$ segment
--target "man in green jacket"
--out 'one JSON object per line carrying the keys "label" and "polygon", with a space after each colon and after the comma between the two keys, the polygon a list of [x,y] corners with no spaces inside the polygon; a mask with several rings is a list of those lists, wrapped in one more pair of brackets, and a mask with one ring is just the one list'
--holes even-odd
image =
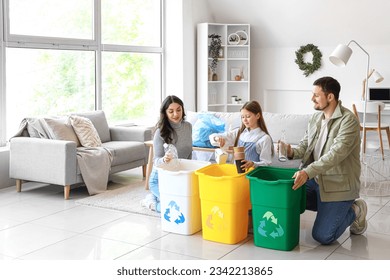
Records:
{"label": "man in green jacket", "polygon": [[367,213],[367,205],[364,200],[359,199],[361,165],[360,160],[360,125],[357,119],[351,111],[343,107],[339,99],[340,85],[338,81],[331,77],[323,77],[316,80],[313,84],[313,94],[312,99],[315,110],[319,111],[311,117],[304,137],[296,148],[292,149],[290,145],[287,146],[289,159],[302,159],[302,168],[293,175],[294,181],[293,189],[297,189],[306,183],[307,189],[307,210],[318,211],[312,231],[313,238],[322,244],[330,244],[339,238],[349,226],[352,234],[363,234],[367,227],[366,217]]}

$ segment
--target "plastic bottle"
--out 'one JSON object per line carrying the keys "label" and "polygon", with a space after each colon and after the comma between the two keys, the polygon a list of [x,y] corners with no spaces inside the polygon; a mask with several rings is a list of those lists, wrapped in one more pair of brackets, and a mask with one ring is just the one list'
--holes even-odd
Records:
{"label": "plastic bottle", "polygon": [[169,144],[165,143],[163,145],[165,153],[165,155],[170,157],[171,159],[167,164],[173,167],[178,167],[179,163],[178,158],[178,153],[176,148],[173,144]]}
{"label": "plastic bottle", "polygon": [[287,152],[286,139],[285,130],[282,130],[281,133],[281,137],[278,143],[278,157],[279,161],[283,162],[287,161]]}

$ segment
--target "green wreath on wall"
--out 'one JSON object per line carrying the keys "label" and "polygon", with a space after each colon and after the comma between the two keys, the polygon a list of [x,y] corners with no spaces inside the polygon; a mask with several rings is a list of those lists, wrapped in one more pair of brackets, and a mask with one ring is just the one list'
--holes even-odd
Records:
{"label": "green wreath on wall", "polygon": [[[321,67],[321,62],[322,54],[318,47],[312,44],[308,44],[305,46],[301,46],[299,50],[295,52],[296,56],[296,58],[295,62],[304,73],[303,73],[306,77],[313,73]],[[305,62],[304,60],[304,56],[307,52],[311,52],[313,56],[312,62]]]}

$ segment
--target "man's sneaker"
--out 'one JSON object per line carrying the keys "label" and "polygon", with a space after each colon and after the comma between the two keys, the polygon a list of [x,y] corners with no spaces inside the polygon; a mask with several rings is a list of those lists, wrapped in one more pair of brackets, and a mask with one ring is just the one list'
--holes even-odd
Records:
{"label": "man's sneaker", "polygon": [[358,235],[362,234],[366,231],[367,227],[367,222],[366,218],[367,212],[367,205],[365,201],[361,199],[356,199],[358,200],[355,200],[352,206],[353,210],[355,211],[356,217],[355,221],[351,224],[350,228],[350,232],[353,234]]}

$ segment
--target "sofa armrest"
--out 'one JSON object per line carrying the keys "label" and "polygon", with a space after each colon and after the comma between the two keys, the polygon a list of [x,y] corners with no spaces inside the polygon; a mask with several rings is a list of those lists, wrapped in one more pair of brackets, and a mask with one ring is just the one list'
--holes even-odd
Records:
{"label": "sofa armrest", "polygon": [[110,127],[111,140],[114,141],[135,141],[144,142],[152,139],[152,129],[148,127],[140,126],[133,126],[129,127],[119,126]]}
{"label": "sofa armrest", "polygon": [[72,141],[68,141],[48,139],[24,137],[15,137],[10,140],[10,178],[32,181],[63,185],[68,185],[76,183],[77,171],[77,156],[76,143]]}

